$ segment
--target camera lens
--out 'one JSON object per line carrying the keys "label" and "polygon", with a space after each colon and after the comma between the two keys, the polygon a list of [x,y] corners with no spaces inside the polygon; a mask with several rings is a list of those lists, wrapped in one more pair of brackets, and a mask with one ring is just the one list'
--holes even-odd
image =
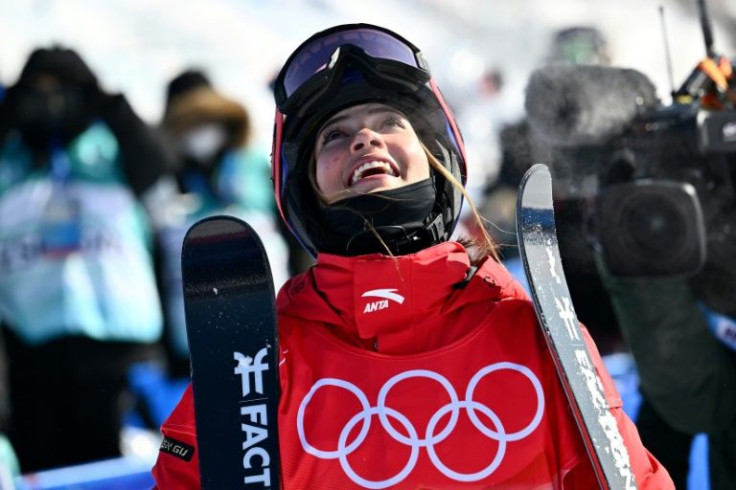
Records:
{"label": "camera lens", "polygon": [[649,194],[635,194],[622,203],[621,224],[631,242],[632,247],[644,258],[645,256],[655,259],[661,254],[671,254],[681,250],[686,237],[688,213],[681,209],[681,205],[671,200],[657,192]]}
{"label": "camera lens", "polygon": [[695,189],[689,184],[667,181],[638,181],[632,184],[613,186],[600,193],[596,199],[596,235],[603,250],[607,267],[613,275],[646,277],[676,275],[690,275],[701,269],[705,256],[705,235],[702,213]]}

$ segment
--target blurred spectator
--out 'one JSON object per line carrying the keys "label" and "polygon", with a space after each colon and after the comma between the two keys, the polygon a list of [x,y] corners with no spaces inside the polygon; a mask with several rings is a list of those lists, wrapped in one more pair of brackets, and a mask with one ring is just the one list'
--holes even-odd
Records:
{"label": "blurred spectator", "polygon": [[546,63],[554,63],[558,62],[579,64],[610,65],[611,61],[607,40],[600,30],[591,26],[575,26],[555,31],[546,59]]}
{"label": "blurred spectator", "polygon": [[198,70],[187,70],[172,79],[167,88],[166,106],[161,128],[175,156],[175,172],[180,196],[165,207],[165,218],[160,230],[163,247],[163,274],[166,297],[166,310],[172,374],[177,377],[189,376],[189,357],[185,326],[180,264],[182,240],[188,228],[198,220],[216,214],[228,214],[244,219],[256,230],[266,247],[276,289],[289,277],[289,251],[280,227],[271,185],[270,161],[267,153],[259,151],[250,144],[251,122],[245,107],[217,91],[203,72]]}
{"label": "blurred spectator", "polygon": [[[553,187],[559,244],[569,287],[579,318],[589,329],[603,355],[626,350],[607,294],[603,287],[595,267],[592,252],[584,235],[583,218],[587,210],[585,196],[570,194],[568,182],[559,180],[563,175],[549,158],[549,142],[540,141],[532,132],[526,117],[515,123],[506,125],[500,130],[501,164],[497,178],[487,183],[480,213],[490,221],[489,232],[501,245],[501,253],[506,260],[514,262],[509,266],[515,268],[518,254],[514,223],[515,212],[508,211],[515,209],[516,191],[523,175],[532,164],[542,162],[551,166],[554,183]],[[540,68],[550,64],[609,64],[608,48],[603,34],[594,27],[574,26],[553,33],[548,52]]]}
{"label": "blurred spectator", "polygon": [[[502,126],[508,123],[510,110],[503,95],[504,79],[502,71],[495,67],[485,67],[480,74],[472,80],[472,85],[468,91],[458,98],[461,102],[456,111],[458,123],[463,129],[463,137],[465,148],[472,166],[467,170],[472,177],[469,181],[467,189],[472,199],[481,203],[484,183],[497,175],[500,164],[500,152],[498,140],[498,135]],[[463,217],[465,222],[472,223],[471,213],[466,209]]]}
{"label": "blurred spectator", "polygon": [[4,128],[0,145],[0,310],[8,355],[12,417],[9,434],[24,473],[119,456],[121,419],[128,397],[126,376],[129,368],[135,362],[160,358],[157,345],[162,329],[162,316],[151,252],[151,232],[143,204],[154,205],[166,166],[166,154],[155,134],[134,112],[123,95],[106,93],[99,85],[95,74],[75,51],[58,46],[32,51],[16,83],[8,88],[0,109],[0,127]]}
{"label": "blurred spectator", "polygon": [[[498,147],[494,152],[498,167],[491,173],[487,173],[482,198],[476,200],[480,205],[481,214],[489,221],[488,231],[499,244],[502,255],[513,269],[518,269],[518,253],[515,230],[515,214],[516,190],[525,172],[532,164],[545,161],[534,150],[526,117],[518,121],[495,126],[492,137]],[[552,35],[549,48],[542,61],[542,65],[554,63],[610,65],[611,60],[605,36],[597,28],[590,26],[573,26],[555,31]],[[595,290],[577,301],[582,305],[591,305],[588,311],[577,312],[582,320],[590,329],[604,355],[618,348],[618,339],[608,336],[609,327],[597,328],[601,321],[594,317],[612,317],[612,311],[606,300],[603,304],[595,297],[606,297],[598,280],[587,276],[582,281],[594,285]],[[595,273],[591,253],[579,254],[580,250],[571,251],[575,257],[588,257],[579,269],[583,275],[590,276],[590,270]],[[577,203],[566,204],[558,212],[571,214],[571,219],[579,222],[580,217]],[[572,236],[567,239],[561,239],[561,249],[570,245],[580,243],[579,236]],[[572,284],[573,296],[584,294],[588,287]],[[558,234],[574,233],[577,228],[566,228],[558,223]],[[563,190],[557,185],[556,191]]]}

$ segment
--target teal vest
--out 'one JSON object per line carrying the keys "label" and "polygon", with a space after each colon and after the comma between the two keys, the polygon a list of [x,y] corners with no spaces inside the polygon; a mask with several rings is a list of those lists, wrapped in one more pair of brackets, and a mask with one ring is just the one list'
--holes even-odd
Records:
{"label": "teal vest", "polygon": [[66,148],[54,153],[54,162],[64,161],[61,171],[56,164],[34,169],[30,152],[16,135],[9,137],[0,151],[0,319],[28,344],[40,344],[62,336],[81,335],[101,340],[139,341],[148,342],[158,340],[162,330],[162,314],[151,254],[151,232],[145,212],[127,185],[119,164],[119,148],[114,136],[103,123],[92,125]]}

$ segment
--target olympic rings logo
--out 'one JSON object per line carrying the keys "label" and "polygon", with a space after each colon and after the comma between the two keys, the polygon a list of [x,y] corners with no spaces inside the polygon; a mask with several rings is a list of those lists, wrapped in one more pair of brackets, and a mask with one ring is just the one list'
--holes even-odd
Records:
{"label": "olympic rings logo", "polygon": [[[297,416],[297,431],[303,450],[321,459],[338,459],[343,471],[355,483],[368,489],[382,489],[400,483],[411,473],[417,462],[420,451],[423,447],[436,469],[449,478],[461,482],[473,482],[481,480],[492,474],[502,462],[508,443],[525,438],[537,428],[543,415],[545,403],[541,383],[531,370],[525,366],[509,362],[499,362],[482,368],[473,376],[466,389],[465,398],[461,400],[449,380],[436,372],[422,369],[406,371],[390,378],[380,389],[376,406],[372,406],[362,390],[350,382],[335,378],[323,378],[317,381],[301,402]],[[531,421],[521,430],[509,433],[496,413],[487,406],[475,401],[473,397],[477,385],[486,375],[499,370],[511,370],[522,374],[530,381],[536,394],[537,402],[536,411]],[[317,449],[307,441],[304,429],[304,417],[308,405],[317,391],[328,386],[341,388],[351,393],[359,400],[362,410],[353,416],[341,430],[336,451]],[[497,454],[486,468],[474,473],[460,473],[450,468],[441,461],[433,447],[447,438],[453,431],[457,423],[461,409],[466,411],[471,422],[483,435],[498,442]],[[396,441],[411,448],[408,462],[397,474],[385,480],[375,481],[361,477],[350,465],[347,458],[363,443],[368,434],[373,416],[377,416],[382,428]],[[425,378],[436,381],[443,387],[449,396],[450,402],[438,409],[429,420],[423,438],[408,418],[400,412],[386,405],[386,399],[390,391],[400,382],[412,378]],[[363,424],[354,440],[348,441],[349,435],[358,424]],[[479,418],[476,411],[486,416],[492,423],[493,427],[486,426]],[[439,430],[437,425],[449,412],[450,418],[445,427]],[[406,435],[396,430],[389,418],[393,419],[404,428]]]}

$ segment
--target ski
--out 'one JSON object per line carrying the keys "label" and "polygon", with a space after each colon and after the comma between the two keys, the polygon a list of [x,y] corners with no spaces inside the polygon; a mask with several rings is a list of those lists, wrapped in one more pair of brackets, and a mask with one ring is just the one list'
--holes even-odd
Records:
{"label": "ski", "polygon": [[522,180],[517,200],[517,229],[521,257],[538,318],[559,375],[600,485],[601,489],[637,489],[628,454],[615,420],[608,407],[600,380],[596,373],[580,329],[562,267],[557,238],[553,205],[551,176],[546,164],[536,164],[529,169]]}
{"label": "ski", "polygon": [[217,216],[200,220],[187,231],[182,247],[182,267],[185,308],[197,431],[198,456],[203,489],[250,488],[280,488],[280,468],[277,425],[279,384],[276,321],[274,290],[268,259],[259,237],[247,223],[229,216]]}

